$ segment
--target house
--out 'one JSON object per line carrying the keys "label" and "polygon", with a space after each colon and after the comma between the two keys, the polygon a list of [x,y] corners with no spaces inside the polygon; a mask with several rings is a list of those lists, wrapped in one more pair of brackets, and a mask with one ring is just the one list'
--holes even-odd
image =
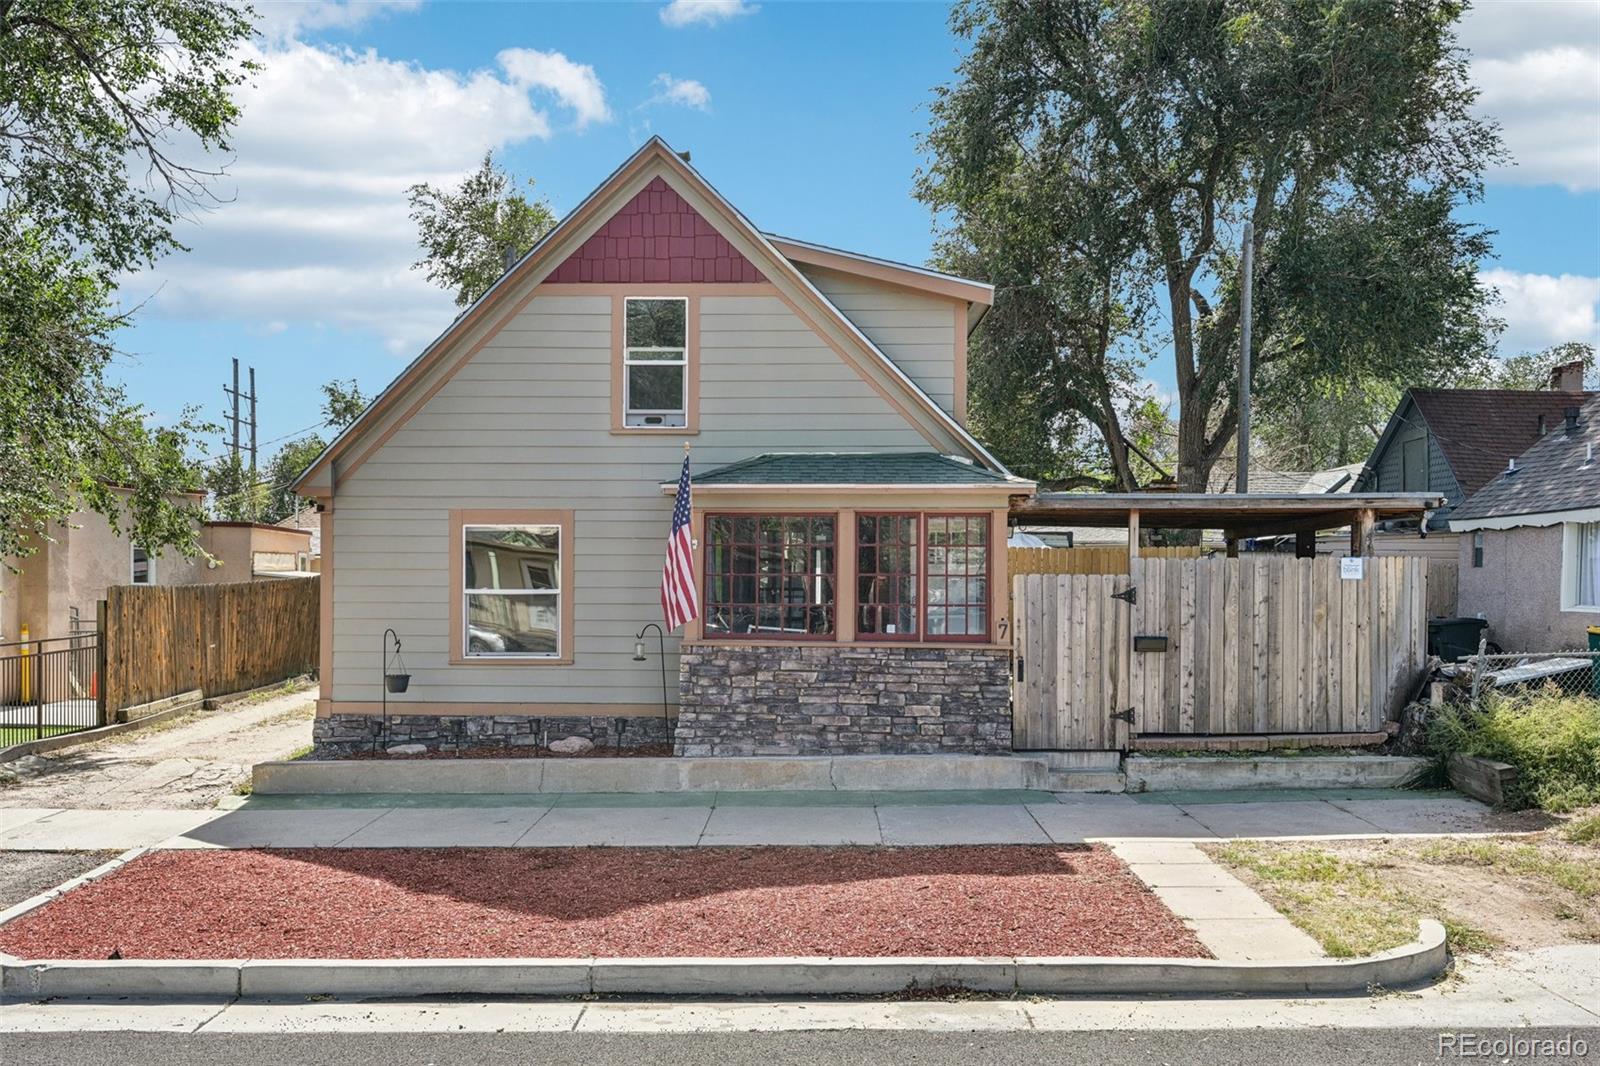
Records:
{"label": "house", "polygon": [[[649,140],[443,332],[312,465],[294,487],[321,510],[322,652],[315,739],[325,751],[367,745],[376,739],[517,744],[574,734],[625,745],[659,742],[672,715],[680,755],[1010,750],[1008,607],[1005,549],[1008,501],[1035,486],[1010,475],[965,428],[967,335],[993,300],[987,284],[761,232],[659,138]],[[701,617],[665,641],[667,685],[650,624],[662,621],[662,568],[686,444],[693,472],[693,579]],[[400,638],[409,690],[384,698],[378,651],[389,628]]]}
{"label": "house", "polygon": [[276,525],[282,528],[304,530],[311,536],[308,548],[309,558],[301,569],[315,571],[318,567],[321,551],[321,513],[312,505],[302,509],[293,514],[278,521]]}
{"label": "house", "polygon": [[193,509],[199,528],[199,546],[205,555],[188,558],[174,551],[152,552],[135,543],[96,511],[79,511],[51,531],[52,539],[41,543],[36,553],[24,558],[0,561],[0,643],[23,639],[48,640],[94,631],[97,605],[109,586],[133,584],[170,586],[252,580],[288,568],[309,555],[310,532],[259,524],[227,522],[199,522],[205,492],[184,493],[176,502]]}
{"label": "house", "polygon": [[1411,388],[1406,391],[1375,446],[1354,487],[1354,492],[1425,491],[1443,495],[1446,504],[1429,516],[1421,529],[1414,523],[1391,523],[1374,538],[1377,554],[1420,554],[1443,561],[1455,561],[1460,551],[1456,536],[1448,531],[1452,510],[1495,478],[1511,459],[1520,455],[1562,422],[1565,410],[1595,394],[1583,392],[1583,365],[1577,361],[1554,369],[1548,390]]}
{"label": "house", "polygon": [[1569,406],[1560,422],[1451,513],[1450,530],[1460,535],[1459,610],[1463,615],[1481,615],[1490,622],[1490,637],[1508,651],[1562,650],[1586,646],[1587,627],[1600,624],[1600,456],[1600,396],[1593,396],[1581,407]]}

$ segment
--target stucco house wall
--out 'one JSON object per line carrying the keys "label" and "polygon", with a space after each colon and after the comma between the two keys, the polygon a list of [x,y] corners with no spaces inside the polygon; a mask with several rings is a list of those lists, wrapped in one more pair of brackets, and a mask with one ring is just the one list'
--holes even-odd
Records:
{"label": "stucco house wall", "polygon": [[1540,527],[1521,527],[1505,530],[1483,530],[1483,566],[1473,567],[1473,532],[1459,534],[1459,613],[1464,616],[1482,616],[1488,620],[1490,638],[1508,652],[1564,650],[1587,647],[1587,626],[1600,624],[1600,613],[1565,610],[1561,607],[1563,527],[1559,524]]}

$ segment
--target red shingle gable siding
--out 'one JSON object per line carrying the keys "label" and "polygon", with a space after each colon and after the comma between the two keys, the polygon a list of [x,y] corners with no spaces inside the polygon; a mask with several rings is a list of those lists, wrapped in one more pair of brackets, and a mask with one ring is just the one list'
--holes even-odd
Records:
{"label": "red shingle gable siding", "polygon": [[658,176],[607,222],[546,279],[556,283],[660,283],[683,284],[696,282],[761,283],[768,279]]}

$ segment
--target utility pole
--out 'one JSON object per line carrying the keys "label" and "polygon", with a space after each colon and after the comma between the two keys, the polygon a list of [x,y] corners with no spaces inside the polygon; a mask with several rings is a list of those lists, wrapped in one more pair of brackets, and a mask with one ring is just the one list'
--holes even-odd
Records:
{"label": "utility pole", "polygon": [[1253,262],[1253,223],[1246,221],[1243,228],[1242,271],[1240,306],[1241,336],[1240,368],[1238,401],[1239,421],[1235,479],[1236,493],[1247,493],[1249,484],[1249,450],[1251,434],[1251,345]]}
{"label": "utility pole", "polygon": [[[225,386],[224,390],[231,400],[231,451],[235,470],[241,467],[241,424],[249,427],[249,481],[244,490],[248,517],[253,521],[255,517],[255,501],[254,492],[257,476],[257,430],[255,372],[253,367],[248,368],[249,390],[247,394],[240,392],[239,358],[233,358],[232,363],[232,388]],[[248,400],[248,420],[241,417],[240,404],[241,396]]]}

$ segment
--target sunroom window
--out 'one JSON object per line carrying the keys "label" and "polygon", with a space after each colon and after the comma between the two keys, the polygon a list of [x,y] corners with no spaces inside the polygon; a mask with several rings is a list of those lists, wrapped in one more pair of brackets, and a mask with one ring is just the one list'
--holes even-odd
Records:
{"label": "sunroom window", "polygon": [[560,573],[561,531],[558,525],[464,525],[463,529],[465,618],[464,651],[469,658],[490,657],[547,658],[558,656],[560,645]]}
{"label": "sunroom window", "polygon": [[686,425],[688,352],[687,347],[688,298],[629,298],[624,301],[625,345],[623,355],[625,424],[632,427],[682,427]]}
{"label": "sunroom window", "polygon": [[989,550],[988,541],[989,519],[984,515],[928,515],[926,519],[925,586],[927,591],[926,632],[929,639],[979,640],[987,638],[989,624]]}
{"label": "sunroom window", "polygon": [[984,640],[989,631],[989,595],[988,516],[982,515],[860,513],[856,521],[857,638],[864,640]]}
{"label": "sunroom window", "polygon": [[705,634],[746,639],[787,640],[827,639],[835,630],[835,572],[836,519],[835,515],[774,514],[762,515],[709,515],[707,521]]}

